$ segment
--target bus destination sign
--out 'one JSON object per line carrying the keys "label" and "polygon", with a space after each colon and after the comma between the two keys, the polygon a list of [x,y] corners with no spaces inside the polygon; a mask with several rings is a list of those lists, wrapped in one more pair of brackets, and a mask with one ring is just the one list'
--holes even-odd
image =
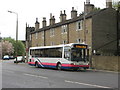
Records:
{"label": "bus destination sign", "polygon": [[75,45],[75,48],[84,48],[84,49],[88,47],[81,45]]}

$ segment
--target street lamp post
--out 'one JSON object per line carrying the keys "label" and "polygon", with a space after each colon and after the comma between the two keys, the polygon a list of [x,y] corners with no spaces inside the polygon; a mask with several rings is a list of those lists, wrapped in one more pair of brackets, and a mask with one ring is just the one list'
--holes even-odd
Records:
{"label": "street lamp post", "polygon": [[[16,18],[17,16],[16,21],[16,45],[17,45],[18,39],[18,13],[11,11],[7,11],[10,13],[12,13],[16,14]],[[16,47],[16,64],[17,62],[17,46]]]}
{"label": "street lamp post", "polygon": [[1,31],[0,33],[0,53],[1,51],[0,55],[0,59],[2,59],[2,42]]}

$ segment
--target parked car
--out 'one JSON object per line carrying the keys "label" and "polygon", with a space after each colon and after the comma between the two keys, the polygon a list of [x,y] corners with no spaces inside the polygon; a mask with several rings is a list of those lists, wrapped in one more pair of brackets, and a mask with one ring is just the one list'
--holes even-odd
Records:
{"label": "parked car", "polygon": [[3,60],[9,60],[9,56],[8,55],[4,55],[6,56],[3,56]]}
{"label": "parked car", "polygon": [[9,59],[15,59],[15,57],[13,56],[9,56]]}
{"label": "parked car", "polygon": [[[14,63],[24,62],[23,56],[18,56],[14,59]],[[17,57],[17,62],[16,60]]]}

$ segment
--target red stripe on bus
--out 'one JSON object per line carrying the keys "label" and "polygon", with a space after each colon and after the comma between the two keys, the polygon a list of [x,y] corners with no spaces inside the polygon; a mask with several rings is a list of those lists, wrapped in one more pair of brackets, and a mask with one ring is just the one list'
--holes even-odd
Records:
{"label": "red stripe on bus", "polygon": [[[62,64],[63,67],[89,67],[89,65],[76,65],[66,64]],[[42,65],[46,65],[55,66],[58,64],[56,63],[43,63],[45,62],[41,63]],[[28,62],[28,64],[35,64],[35,62]],[[39,62],[37,63],[40,64]]]}
{"label": "red stripe on bus", "polygon": [[[42,63],[38,62],[38,64],[47,65],[56,66],[56,63],[43,63],[45,62]],[[28,62],[28,64],[35,64],[35,62]]]}
{"label": "red stripe on bus", "polygon": [[43,65],[47,65],[56,66],[58,64],[54,63],[42,63]]}
{"label": "red stripe on bus", "polygon": [[28,62],[28,64],[35,64],[35,62]]}
{"label": "red stripe on bus", "polygon": [[62,64],[62,66],[67,67],[89,67],[89,65],[76,65],[66,64]]}

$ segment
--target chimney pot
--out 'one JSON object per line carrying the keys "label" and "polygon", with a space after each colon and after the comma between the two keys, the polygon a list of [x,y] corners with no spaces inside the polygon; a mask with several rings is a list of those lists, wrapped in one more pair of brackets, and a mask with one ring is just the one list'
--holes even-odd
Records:
{"label": "chimney pot", "polygon": [[46,20],[46,17],[43,17],[43,20]]}
{"label": "chimney pot", "polygon": [[60,14],[62,14],[62,11],[60,11]]}
{"label": "chimney pot", "polygon": [[50,25],[51,25],[55,24],[55,20],[54,15],[53,17],[51,13],[51,16],[49,20],[50,20]]}
{"label": "chimney pot", "polygon": [[46,17],[43,17],[43,19],[42,23],[43,27],[46,27]]}
{"label": "chimney pot", "polygon": [[38,18],[36,18],[37,23],[38,22]]}
{"label": "chimney pot", "polygon": [[72,10],[74,10],[74,7],[72,7]]}
{"label": "chimney pot", "polygon": [[50,18],[52,18],[52,13],[50,13]]}
{"label": "chimney pot", "polygon": [[38,30],[39,29],[39,25],[38,18],[36,18],[35,26],[35,30]]}
{"label": "chimney pot", "polygon": [[94,6],[93,4],[90,4],[90,0],[86,0],[86,5],[84,1],[84,10],[85,14],[87,14],[91,12],[92,10],[93,12]]}
{"label": "chimney pot", "polygon": [[72,6],[71,17],[72,19],[77,17],[77,11],[73,9],[75,8],[73,7]]}
{"label": "chimney pot", "polygon": [[65,11],[64,9],[64,13],[65,15]]}
{"label": "chimney pot", "polygon": [[86,4],[90,4],[90,0],[86,0]]}
{"label": "chimney pot", "polygon": [[64,9],[64,13],[63,15],[61,10],[60,18],[60,22],[62,22],[66,20],[66,16],[65,11]]}

